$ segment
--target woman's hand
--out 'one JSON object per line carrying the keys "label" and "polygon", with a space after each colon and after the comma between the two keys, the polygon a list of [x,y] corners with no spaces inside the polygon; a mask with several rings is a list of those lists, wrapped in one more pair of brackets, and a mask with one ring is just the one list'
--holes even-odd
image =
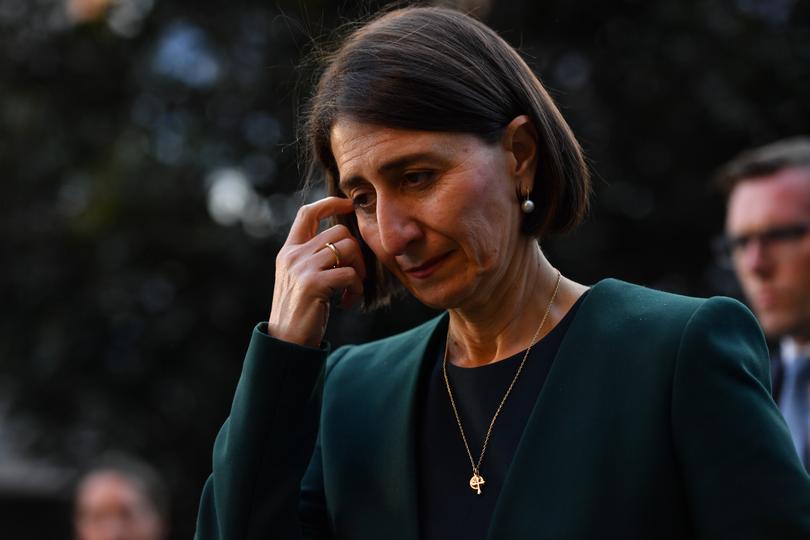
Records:
{"label": "woman's hand", "polygon": [[[363,283],[366,273],[360,245],[344,225],[336,225],[320,233],[317,232],[320,221],[333,216],[352,212],[354,208],[350,200],[337,197],[328,197],[301,207],[292,225],[288,238],[277,255],[275,281],[271,313],[269,318],[268,333],[278,339],[307,346],[318,347],[322,341],[328,321],[330,302],[335,293],[342,292],[342,304],[351,306],[363,296]],[[327,243],[333,244],[339,255],[339,266],[336,255]]]}

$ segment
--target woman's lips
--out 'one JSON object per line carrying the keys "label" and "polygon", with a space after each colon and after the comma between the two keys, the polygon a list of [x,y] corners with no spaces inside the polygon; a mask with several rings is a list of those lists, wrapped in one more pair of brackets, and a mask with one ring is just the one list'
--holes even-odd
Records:
{"label": "woman's lips", "polygon": [[408,268],[404,271],[410,276],[419,279],[425,279],[431,275],[440,267],[450,254],[451,253],[445,253],[445,254],[432,258],[420,265]]}

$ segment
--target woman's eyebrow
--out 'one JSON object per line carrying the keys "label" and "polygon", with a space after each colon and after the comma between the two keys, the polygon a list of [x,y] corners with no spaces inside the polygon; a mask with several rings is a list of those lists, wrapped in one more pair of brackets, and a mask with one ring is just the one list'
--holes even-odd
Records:
{"label": "woman's eyebrow", "polygon": [[380,174],[385,174],[404,169],[416,162],[423,162],[428,160],[433,161],[437,160],[435,154],[428,152],[416,152],[408,154],[402,155],[382,164],[379,168]]}
{"label": "woman's eyebrow", "polygon": [[355,175],[350,177],[344,178],[340,178],[338,184],[338,188],[343,194],[348,195],[351,190],[359,185],[366,183],[363,177],[358,175]]}
{"label": "woman's eyebrow", "polygon": [[[434,162],[438,159],[435,154],[428,152],[415,152],[413,153],[398,156],[391,160],[385,162],[378,167],[378,174],[385,175],[400,171],[415,163],[429,161]],[[362,175],[353,175],[348,177],[339,179],[338,188],[344,193],[361,184],[366,183],[366,181]]]}

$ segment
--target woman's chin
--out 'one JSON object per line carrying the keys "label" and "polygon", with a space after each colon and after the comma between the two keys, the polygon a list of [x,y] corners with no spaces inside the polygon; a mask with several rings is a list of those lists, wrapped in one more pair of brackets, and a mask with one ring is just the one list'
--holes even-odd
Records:
{"label": "woman's chin", "polygon": [[422,304],[432,309],[441,310],[445,310],[457,308],[463,304],[469,298],[470,294],[469,288],[447,287],[438,286],[434,287],[419,287],[405,286],[413,296]]}

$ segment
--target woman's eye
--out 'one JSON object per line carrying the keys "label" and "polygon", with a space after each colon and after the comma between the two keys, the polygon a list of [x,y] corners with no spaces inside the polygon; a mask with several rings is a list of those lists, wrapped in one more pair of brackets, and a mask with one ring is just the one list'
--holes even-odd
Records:
{"label": "woman's eye", "polygon": [[403,183],[408,186],[417,186],[426,185],[432,182],[435,177],[435,173],[432,171],[414,171],[412,172],[408,172],[404,174]]}
{"label": "woman's eye", "polygon": [[352,201],[355,208],[362,210],[367,210],[371,208],[373,204],[373,198],[371,194],[366,192],[359,192],[352,195]]}

